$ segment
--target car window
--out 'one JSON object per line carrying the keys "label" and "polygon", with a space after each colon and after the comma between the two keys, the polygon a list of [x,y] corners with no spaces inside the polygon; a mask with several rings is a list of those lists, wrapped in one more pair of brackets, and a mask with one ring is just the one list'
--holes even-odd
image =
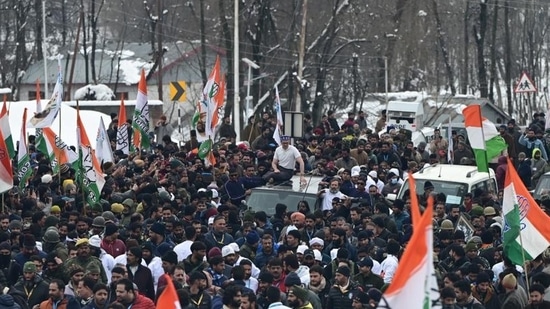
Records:
{"label": "car window", "polygon": [[533,194],[533,195],[535,199],[540,199],[542,195],[549,194],[550,194],[550,175],[544,175],[540,178],[536,188]]}
{"label": "car window", "polygon": [[258,211],[265,211],[268,216],[274,215],[276,204],[281,203],[287,205],[289,211],[296,211],[298,203],[302,200],[308,201],[311,211],[315,210],[317,200],[317,196],[315,194],[303,193],[285,190],[269,190],[257,189],[253,191],[247,200],[247,204],[250,210],[257,212]]}

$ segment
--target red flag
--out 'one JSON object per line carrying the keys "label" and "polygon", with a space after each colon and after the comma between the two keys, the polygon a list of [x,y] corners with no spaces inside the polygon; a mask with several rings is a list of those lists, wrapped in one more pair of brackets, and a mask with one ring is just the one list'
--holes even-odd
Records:
{"label": "red flag", "polygon": [[173,283],[171,278],[168,274],[163,274],[165,280],[166,280],[167,284],[165,288],[160,295],[157,301],[156,308],[163,309],[181,309],[180,301]]}

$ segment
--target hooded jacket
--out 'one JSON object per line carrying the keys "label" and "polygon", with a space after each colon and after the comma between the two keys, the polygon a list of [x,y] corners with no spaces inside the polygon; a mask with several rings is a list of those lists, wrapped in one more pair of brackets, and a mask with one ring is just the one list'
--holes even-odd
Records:
{"label": "hooded jacket", "polygon": [[0,309],[21,309],[21,307],[16,303],[15,303],[14,299],[11,295],[3,294],[5,295],[0,295]]}

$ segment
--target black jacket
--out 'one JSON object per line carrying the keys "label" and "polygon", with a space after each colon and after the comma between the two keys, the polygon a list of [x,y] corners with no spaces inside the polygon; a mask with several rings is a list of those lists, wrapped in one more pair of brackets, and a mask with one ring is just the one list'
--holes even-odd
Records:
{"label": "black jacket", "polygon": [[346,291],[343,294],[338,286],[332,286],[328,294],[326,303],[325,308],[330,309],[347,309],[352,308],[352,302],[353,298],[351,293],[358,288],[357,284],[350,280],[349,285]]}
{"label": "black jacket", "polygon": [[49,298],[49,284],[44,281],[41,276],[35,274],[34,285],[31,289],[26,289],[24,281],[22,277],[14,286],[14,290],[15,289],[23,293],[26,297],[28,302],[28,306],[31,308]]}
{"label": "black jacket", "polygon": [[135,274],[130,270],[130,266],[127,265],[128,271],[128,279],[137,284],[139,293],[149,298],[153,301],[155,300],[155,293],[152,274],[150,269],[140,264],[139,264]]}

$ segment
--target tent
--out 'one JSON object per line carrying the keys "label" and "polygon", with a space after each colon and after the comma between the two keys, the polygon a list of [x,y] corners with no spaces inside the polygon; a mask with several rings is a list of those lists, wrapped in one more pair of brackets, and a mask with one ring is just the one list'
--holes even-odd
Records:
{"label": "tent", "polygon": [[[77,133],[76,126],[77,110],[69,106],[67,102],[63,102],[61,106],[60,112],[52,124],[51,128],[69,146],[77,146]],[[9,120],[13,142],[17,145],[21,131],[22,120],[24,109],[27,108],[27,122],[36,111],[36,101],[30,101],[8,102]],[[93,148],[95,149],[96,138],[99,125],[100,119],[102,117],[107,130],[107,128],[111,122],[110,116],[101,112],[86,110],[80,110],[80,116],[84,124],[85,129]],[[35,128],[27,128],[27,135],[35,135]],[[46,105],[48,100],[42,100],[42,106]],[[60,129],[60,118],[62,124]]]}

